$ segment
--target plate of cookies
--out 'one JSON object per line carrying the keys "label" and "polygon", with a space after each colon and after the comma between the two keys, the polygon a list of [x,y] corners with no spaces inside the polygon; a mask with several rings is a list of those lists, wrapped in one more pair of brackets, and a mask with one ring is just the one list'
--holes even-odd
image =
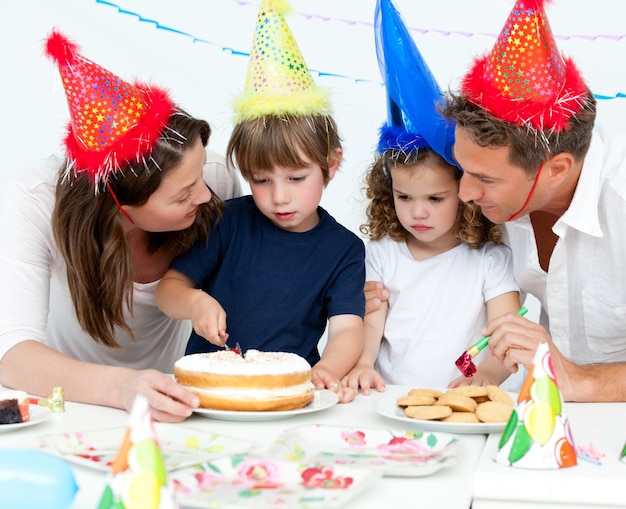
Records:
{"label": "plate of cookies", "polygon": [[386,417],[406,423],[414,424],[425,430],[459,434],[485,434],[503,431],[514,407],[516,396],[494,385],[488,386],[464,386],[451,389],[397,387],[375,403],[376,412]]}

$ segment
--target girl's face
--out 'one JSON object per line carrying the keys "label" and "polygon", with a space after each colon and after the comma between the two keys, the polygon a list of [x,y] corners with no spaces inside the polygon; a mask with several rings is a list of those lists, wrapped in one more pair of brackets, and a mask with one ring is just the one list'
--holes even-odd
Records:
{"label": "girl's face", "polygon": [[[304,168],[296,169],[290,169],[275,167],[270,171],[253,172],[249,183],[254,201],[258,209],[277,227],[287,231],[299,233],[309,231],[319,223],[319,217],[317,211],[325,185],[323,173],[319,165],[309,162]],[[329,159],[329,179],[332,179],[339,165],[340,157]]]}
{"label": "girl's face", "polygon": [[451,231],[456,222],[459,210],[460,202],[458,197],[459,185],[452,172],[422,161],[419,165],[390,168],[393,186],[393,194],[395,210],[398,218],[405,230],[410,233],[408,244],[424,247],[428,246],[428,250],[437,249],[446,250],[459,243]]}
{"label": "girl's face", "polygon": [[193,224],[200,204],[206,203],[211,200],[212,194],[203,179],[203,168],[206,157],[205,149],[199,137],[193,146],[187,149],[183,155],[181,162],[177,167],[171,170],[164,176],[160,185],[144,205],[138,206],[125,205],[124,208],[134,223],[134,226],[149,232],[163,232],[184,230]]}

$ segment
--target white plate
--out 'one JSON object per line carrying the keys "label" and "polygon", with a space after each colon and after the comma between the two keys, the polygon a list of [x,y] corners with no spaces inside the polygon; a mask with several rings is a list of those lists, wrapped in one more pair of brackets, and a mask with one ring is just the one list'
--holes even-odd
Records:
{"label": "white plate", "polygon": [[298,426],[286,429],[266,453],[269,457],[285,460],[315,462],[334,465],[355,465],[380,469],[385,476],[417,477],[430,475],[444,467],[456,465],[461,444],[458,437],[450,434],[425,431],[409,431],[398,429],[382,429],[314,424]]}
{"label": "white plate", "polygon": [[[154,423],[157,438],[166,469],[172,470],[230,455],[245,453],[259,444],[237,438],[195,429],[178,424]],[[72,432],[41,436],[41,440],[51,452],[59,455],[70,462],[99,470],[109,471],[118,451],[127,427],[79,432]]]}
{"label": "white plate", "polygon": [[37,405],[29,404],[29,421],[20,423],[6,424],[0,424],[0,432],[10,431],[13,430],[38,424],[48,419],[52,414],[50,410],[44,407],[41,407]]}
{"label": "white plate", "polygon": [[375,402],[374,407],[377,413],[384,416],[404,423],[409,424],[422,430],[459,434],[486,434],[504,431],[507,422],[491,423],[471,423],[445,422],[434,420],[422,420],[406,417],[401,409],[396,402],[399,397],[407,394],[408,390],[392,393],[384,396]]}
{"label": "white plate", "polygon": [[204,417],[223,420],[234,421],[268,421],[286,418],[297,415],[320,411],[332,407],[338,402],[338,398],[337,394],[329,390],[315,390],[314,399],[309,404],[302,408],[294,410],[280,411],[232,411],[218,410],[203,408],[194,409],[194,412]]}
{"label": "white plate", "polygon": [[315,465],[300,462],[275,460],[266,458],[234,456],[176,471],[170,477],[176,491],[178,501],[182,507],[200,508],[205,509],[211,507],[222,509],[233,508],[275,509],[279,507],[293,509],[316,509],[342,507],[351,499],[371,485],[382,476],[375,470],[349,465]]}

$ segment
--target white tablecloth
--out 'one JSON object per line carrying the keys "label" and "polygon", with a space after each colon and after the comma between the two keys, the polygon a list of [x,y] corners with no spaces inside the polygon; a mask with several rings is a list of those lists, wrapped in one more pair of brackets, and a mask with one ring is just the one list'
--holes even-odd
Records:
{"label": "white tablecloth", "polygon": [[[472,499],[473,473],[486,441],[486,435],[460,435],[462,449],[458,465],[443,469],[427,477],[383,477],[346,504],[345,509],[369,509],[418,507],[423,508],[469,509]],[[325,410],[268,422],[242,422],[217,420],[194,415],[178,426],[187,426],[259,442],[268,446],[273,443],[283,430],[292,426],[307,424],[331,424],[355,427],[407,430],[412,427],[378,414],[373,409],[374,402],[385,394],[375,393],[369,396],[359,395],[353,403],[339,404]],[[0,433],[0,447],[39,447],[41,435],[73,431],[84,431],[127,426],[128,414],[122,411],[103,407],[66,402],[66,413],[53,414],[51,418],[39,424],[12,431]],[[71,509],[95,509],[97,505],[106,482],[106,473],[97,470],[71,464],[79,489]]]}
{"label": "white tablecloth", "polygon": [[590,453],[587,460],[579,453],[577,466],[555,470],[532,470],[512,467],[496,463],[495,459],[501,434],[490,435],[475,471],[472,509],[530,509],[579,508],[591,509],[626,507],[626,464],[620,461],[619,456],[626,440],[626,403],[566,403],[563,410],[570,422],[571,431],[576,447]]}

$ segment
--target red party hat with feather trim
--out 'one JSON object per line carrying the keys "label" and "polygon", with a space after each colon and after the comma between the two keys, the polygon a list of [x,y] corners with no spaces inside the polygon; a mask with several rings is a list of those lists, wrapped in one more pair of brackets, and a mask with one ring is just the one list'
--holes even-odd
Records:
{"label": "red party hat with feather trim", "polygon": [[142,161],[145,156],[150,153],[174,110],[174,106],[166,91],[158,88],[137,83],[131,84],[124,81],[119,77],[80,55],[78,46],[54,29],[45,41],[45,53],[57,63],[65,91],[70,112],[70,116],[65,143],[68,159],[75,172],[86,171],[94,182],[98,192],[99,183],[106,183],[111,173],[116,173],[128,161]]}
{"label": "red party hat with feather trim", "polygon": [[482,107],[494,116],[507,122],[531,127],[538,130],[552,130],[556,132],[566,128],[570,118],[580,111],[588,92],[587,87],[574,63],[560,54],[544,9],[549,0],[517,0],[491,52],[475,60],[471,69],[462,81],[461,90],[470,101]]}

